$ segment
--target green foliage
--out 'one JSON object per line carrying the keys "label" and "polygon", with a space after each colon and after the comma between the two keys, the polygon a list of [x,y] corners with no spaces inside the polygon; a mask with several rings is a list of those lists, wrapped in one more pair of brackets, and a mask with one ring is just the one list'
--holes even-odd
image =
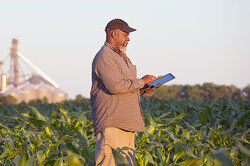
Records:
{"label": "green foliage", "polygon": [[[224,153],[222,156],[224,162],[230,160],[236,165],[246,165],[248,153],[246,150],[249,146],[249,140],[246,138],[250,131],[248,129],[247,122],[249,115],[249,110],[250,103],[245,100],[230,100],[222,99],[218,101],[202,102],[183,102],[159,100],[152,98],[145,98],[142,104],[145,111],[146,133],[138,133],[136,141],[137,149],[141,149],[142,153],[137,153],[136,157],[139,165],[154,165],[153,162],[149,162],[151,159],[146,155],[147,153],[151,154],[153,161],[159,165],[188,165],[188,163],[192,163],[192,165],[202,165],[199,163],[203,163],[207,165],[213,165],[216,158],[216,152],[224,149]],[[244,144],[244,148],[240,148],[239,144]]]}
{"label": "green foliage", "polygon": [[243,90],[243,95],[246,96],[247,99],[250,100],[250,84],[248,84]]}
{"label": "green foliage", "polygon": [[198,84],[193,86],[187,85],[177,85],[163,86],[155,90],[154,97],[160,99],[165,99],[167,100],[172,99],[179,100],[198,101],[217,100],[223,97],[228,99],[232,99],[232,98],[236,99],[240,97],[243,98],[250,99],[250,85],[249,85],[242,90],[232,85],[230,86],[220,85],[216,85],[212,83],[205,83],[202,85],[198,85]]}
{"label": "green foliage", "polygon": [[86,103],[90,104],[90,99],[88,99],[79,94],[77,95],[76,96],[74,100],[72,101],[78,103],[78,104],[81,103]]}
{"label": "green foliage", "polygon": [[17,102],[17,101],[13,96],[9,95],[10,96],[0,96],[0,105],[5,104],[16,104]]}
{"label": "green foliage", "polygon": [[129,166],[129,164],[125,157],[125,156],[122,155],[121,151],[114,149],[111,147],[113,156],[114,156],[115,160],[115,164],[118,166]]}
{"label": "green foliage", "polygon": [[[70,103],[64,106],[58,105],[39,105],[35,106],[19,105],[8,107],[6,106],[1,108],[1,113],[5,117],[1,116],[0,151],[0,164],[13,165],[28,165],[28,163],[39,165],[60,165],[67,164],[82,165],[87,163],[92,164],[94,163],[94,154],[93,150],[94,144],[94,137],[92,125],[90,118],[91,111],[85,106],[71,105]],[[67,107],[67,112],[63,107]]]}
{"label": "green foliage", "polygon": [[[246,165],[250,156],[249,147],[249,131],[247,122],[249,118],[250,103],[246,100],[235,100],[221,99],[218,101],[200,102],[172,101],[160,100],[153,98],[143,98],[142,103],[146,128],[146,132],[142,133],[136,133],[135,146],[137,165],[149,165],[172,166],[176,165],[185,166],[205,165],[209,166],[216,165]],[[29,105],[24,104],[14,105],[4,105],[0,106],[0,165],[15,165],[20,166],[39,165],[52,165],[56,166],[67,165],[94,165],[94,144],[95,140],[91,115],[90,104],[83,102],[68,102],[61,105],[47,104],[37,103]],[[120,154],[118,149],[112,149],[117,164],[122,165],[127,165],[126,159]]]}

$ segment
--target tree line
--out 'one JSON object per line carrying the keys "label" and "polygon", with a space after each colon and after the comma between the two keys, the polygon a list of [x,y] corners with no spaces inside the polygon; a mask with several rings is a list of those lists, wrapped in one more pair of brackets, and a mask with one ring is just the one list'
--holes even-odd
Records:
{"label": "tree line", "polygon": [[226,85],[216,85],[212,83],[205,83],[201,85],[197,84],[192,86],[190,85],[176,85],[162,86],[154,91],[153,97],[160,99],[164,99],[169,100],[173,99],[174,100],[181,100],[196,101],[213,100],[217,100],[223,97],[226,98],[237,98],[250,99],[250,84],[248,84],[245,88],[241,89],[233,85],[228,86]]}
{"label": "tree line", "polygon": [[[216,85],[212,83],[205,83],[201,85],[197,84],[192,86],[190,85],[177,85],[161,86],[161,87],[154,90],[154,93],[152,97],[160,99],[171,100],[175,100],[182,101],[180,100],[195,101],[216,100],[217,100],[223,97],[226,98],[232,99],[236,99],[240,98],[250,100],[250,84],[248,84],[245,88],[241,89],[233,85],[229,86],[223,85]],[[7,104],[16,104],[16,100],[14,97],[10,96],[4,96],[0,95],[0,105]],[[63,102],[66,102],[86,103],[90,104],[90,99],[86,98],[79,94],[73,99],[69,99]],[[43,100],[33,100],[29,102],[30,104],[35,103],[39,103],[46,104],[48,99],[44,98]]]}

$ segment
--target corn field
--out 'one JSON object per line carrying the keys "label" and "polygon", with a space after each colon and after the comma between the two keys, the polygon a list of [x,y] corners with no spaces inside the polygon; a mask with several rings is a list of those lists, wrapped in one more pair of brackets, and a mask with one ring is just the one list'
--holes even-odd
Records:
{"label": "corn field", "polygon": [[[143,98],[142,105],[144,112],[144,118],[146,126],[146,132],[142,133],[136,133],[135,148],[137,166],[143,166],[148,165],[171,166],[201,166],[224,165],[228,166],[233,165],[249,165],[250,154],[249,145],[249,120],[250,102],[245,100],[240,100],[221,99],[217,101],[201,102],[171,101],[159,100],[152,98]],[[83,103],[66,102],[62,104],[43,104],[39,103],[35,104],[5,105],[0,105],[0,165],[35,166],[41,166],[45,165],[58,166],[71,165],[75,166],[86,165],[94,165],[94,149],[95,139],[91,117],[91,109],[89,103]],[[118,150],[112,149],[117,165],[127,165],[126,161]]]}

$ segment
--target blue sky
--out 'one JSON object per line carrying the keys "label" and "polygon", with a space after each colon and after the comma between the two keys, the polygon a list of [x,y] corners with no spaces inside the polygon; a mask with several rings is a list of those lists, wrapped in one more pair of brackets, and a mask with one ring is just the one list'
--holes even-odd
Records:
{"label": "blue sky", "polygon": [[77,93],[89,98],[91,84],[91,63],[93,58],[105,41],[105,34],[104,29],[109,20],[116,18],[122,18],[132,27],[138,30],[130,35],[131,40],[128,46],[127,54],[133,63],[137,65],[138,77],[148,74],[159,75],[171,72],[177,78],[168,84],[201,84],[205,82],[212,82],[216,84],[235,85],[241,89],[250,83],[250,0],[184,0],[134,1],[130,0],[124,1],[92,1],[74,0],[70,1],[62,0],[45,0],[41,1],[31,0],[13,0],[1,1],[0,10],[0,59],[4,58],[10,51],[12,37],[19,40],[18,50],[51,77],[73,99]]}

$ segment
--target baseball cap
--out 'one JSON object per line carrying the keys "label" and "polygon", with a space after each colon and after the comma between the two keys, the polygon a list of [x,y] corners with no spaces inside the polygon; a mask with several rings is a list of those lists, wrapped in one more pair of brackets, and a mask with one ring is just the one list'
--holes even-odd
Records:
{"label": "baseball cap", "polygon": [[131,32],[136,31],[136,29],[129,27],[129,26],[124,20],[120,19],[114,19],[112,20],[106,25],[105,30],[106,32],[110,30],[120,29],[121,30],[127,33]]}

